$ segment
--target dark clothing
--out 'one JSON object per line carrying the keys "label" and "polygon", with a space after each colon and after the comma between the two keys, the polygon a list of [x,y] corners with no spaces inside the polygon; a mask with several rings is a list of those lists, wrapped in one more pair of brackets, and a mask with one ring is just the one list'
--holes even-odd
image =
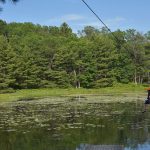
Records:
{"label": "dark clothing", "polygon": [[150,104],[150,99],[146,99],[148,100],[145,100],[145,104]]}
{"label": "dark clothing", "polygon": [[145,104],[150,104],[150,90],[148,90],[148,93],[147,100],[145,100]]}
{"label": "dark clothing", "polygon": [[147,99],[149,99],[150,95],[150,90],[148,90],[148,95]]}

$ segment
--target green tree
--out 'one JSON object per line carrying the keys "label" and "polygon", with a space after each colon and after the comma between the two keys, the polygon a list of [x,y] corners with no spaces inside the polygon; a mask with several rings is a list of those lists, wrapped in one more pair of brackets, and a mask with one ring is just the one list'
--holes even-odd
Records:
{"label": "green tree", "polygon": [[150,41],[146,42],[144,46],[145,48],[145,66],[144,64],[145,68],[145,75],[144,82],[146,83],[150,83],[150,58],[149,60],[150,56],[150,42],[148,42]]}
{"label": "green tree", "polygon": [[0,39],[0,90],[5,89],[12,88],[14,84],[16,81],[15,77],[14,76],[14,72],[16,69],[16,59],[17,59],[16,55],[12,50],[10,46],[7,42],[7,39],[3,36],[1,34]]}
{"label": "green tree", "polygon": [[135,84],[140,83],[142,82],[143,78],[144,71],[143,73],[144,67],[143,68],[144,64],[145,55],[144,44],[144,40],[145,42],[143,35],[140,34],[140,33],[133,29],[131,29],[126,31],[126,36],[127,44],[126,46],[129,51],[130,58],[131,58],[134,65],[134,73],[133,80]]}
{"label": "green tree", "polygon": [[88,26],[84,27],[84,28],[80,34],[80,35],[84,37],[91,38],[96,35],[100,33],[101,32],[97,29],[91,26]]}
{"label": "green tree", "polygon": [[115,79],[114,73],[115,65],[114,63],[117,59],[116,50],[115,52],[115,47],[112,40],[107,37],[99,36],[98,36],[94,39],[93,44],[94,44],[93,48],[94,58],[96,61],[97,69],[95,81],[94,86],[95,87],[97,88],[102,87],[112,86]]}

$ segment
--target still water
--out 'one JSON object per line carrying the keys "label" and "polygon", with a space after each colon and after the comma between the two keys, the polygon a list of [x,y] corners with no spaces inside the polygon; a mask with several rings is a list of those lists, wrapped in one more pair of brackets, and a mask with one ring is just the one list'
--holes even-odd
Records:
{"label": "still water", "polygon": [[92,150],[111,149],[110,147],[114,147],[112,149],[121,150],[150,150],[150,110],[143,114],[141,112],[143,108],[143,97],[113,96],[94,96],[88,97],[69,97],[49,98],[41,100],[25,101],[21,101],[9,103],[4,103],[0,104],[0,150]]}

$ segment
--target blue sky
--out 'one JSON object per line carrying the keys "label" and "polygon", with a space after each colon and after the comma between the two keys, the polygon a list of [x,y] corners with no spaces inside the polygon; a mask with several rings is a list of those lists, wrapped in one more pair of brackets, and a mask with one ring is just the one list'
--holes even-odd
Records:
{"label": "blue sky", "polygon": [[[73,30],[75,32],[82,29],[85,25],[90,25],[101,29],[102,25],[95,17],[86,7],[81,0],[38,0],[25,0],[21,0],[15,5],[9,2],[1,6],[3,7],[3,11],[0,14],[0,18],[8,22],[32,22],[36,24],[46,25],[51,26],[56,25],[54,26],[59,26],[62,22],[67,22]],[[113,31],[117,29],[125,30],[130,28],[134,28],[141,32],[145,33],[150,30],[150,0],[85,0],[95,11],[109,27]]]}

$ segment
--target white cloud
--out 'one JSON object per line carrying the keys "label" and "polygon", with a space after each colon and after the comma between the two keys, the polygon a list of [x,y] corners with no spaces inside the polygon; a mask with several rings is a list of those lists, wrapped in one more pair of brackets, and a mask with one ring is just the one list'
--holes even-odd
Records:
{"label": "white cloud", "polygon": [[66,15],[61,18],[61,20],[68,21],[78,21],[84,19],[84,17],[80,15],[72,14],[68,15]]}
{"label": "white cloud", "polygon": [[[79,14],[68,14],[66,15],[65,15],[53,18],[48,20],[46,24],[60,24],[64,22],[70,22],[76,24],[78,24],[80,26],[85,26],[89,25],[94,26],[103,26],[96,18],[95,19],[93,15],[93,17],[84,16]],[[121,17],[115,17],[117,18],[107,19],[103,21],[109,26],[119,25],[120,24],[125,22],[126,20],[125,18]]]}
{"label": "white cloud", "polygon": [[76,20],[76,22],[84,19],[84,16],[76,14],[69,14],[62,16],[50,19],[51,20],[47,21],[47,25],[49,23],[50,24],[51,23],[55,24],[56,23],[71,22],[75,22]]}
{"label": "white cloud", "polygon": [[101,22],[95,21],[90,21],[92,22],[86,21],[84,22],[82,22],[75,25],[77,25],[81,27],[88,26],[98,27],[102,27],[103,25],[99,23]]}
{"label": "white cloud", "polygon": [[[49,25],[54,25],[58,26],[64,22],[68,23],[71,28],[76,31],[78,30],[82,30],[85,26],[92,26],[96,28],[100,28],[104,26],[104,25],[97,20],[94,16],[92,17],[90,17],[78,14],[69,14],[61,16],[54,18],[53,18],[44,23],[44,24]],[[108,19],[104,19],[104,22],[110,29],[115,30],[115,29],[122,28],[126,22],[126,19],[122,17],[114,17],[116,18]]]}
{"label": "white cloud", "polygon": [[117,18],[109,19],[108,19],[105,21],[107,25],[112,26],[118,25],[121,24],[126,21],[126,19],[122,17],[115,17]]}
{"label": "white cloud", "polygon": [[[126,19],[122,17],[115,17],[117,18],[109,19],[104,20],[104,22],[109,28],[113,30],[119,28],[121,28],[126,21]],[[84,17],[84,18],[85,19],[80,22],[73,24],[81,28],[85,27],[86,26],[92,26],[96,28],[100,28],[104,26],[102,23],[95,19],[91,18],[92,19]]]}

